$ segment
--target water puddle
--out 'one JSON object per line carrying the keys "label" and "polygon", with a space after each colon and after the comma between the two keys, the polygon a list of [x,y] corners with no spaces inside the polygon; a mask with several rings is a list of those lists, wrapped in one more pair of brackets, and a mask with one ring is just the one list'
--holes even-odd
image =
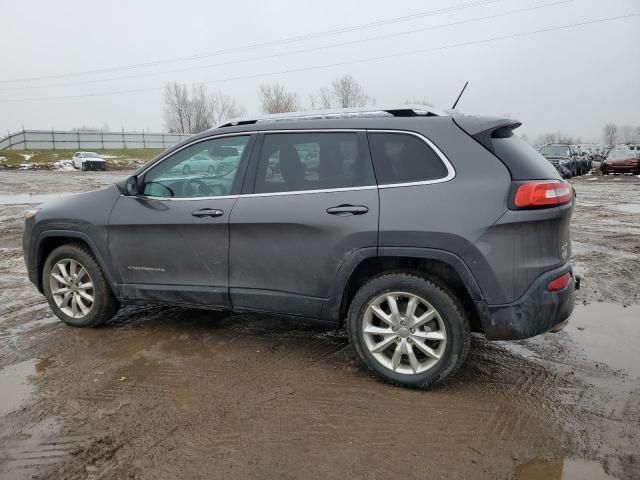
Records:
{"label": "water puddle", "polygon": [[542,460],[544,459],[536,459],[519,466],[516,470],[514,476],[514,480],[611,480],[616,478],[607,474],[599,463],[582,460],[558,459]]}
{"label": "water puddle", "polygon": [[54,363],[53,359],[49,358],[43,359],[32,359],[0,369],[0,392],[2,392],[2,400],[0,403],[0,416],[7,414],[19,408],[33,393],[34,387],[29,381],[28,377],[34,374],[43,372]]}
{"label": "water puddle", "polygon": [[626,213],[635,214],[640,214],[640,204],[630,203],[623,203],[625,204],[620,204],[614,205],[614,209],[615,208]]}
{"label": "water puddle", "polygon": [[8,195],[0,195],[0,205],[8,205],[31,204],[40,204],[52,200],[57,199],[74,194],[70,192],[60,192],[56,193],[36,194],[24,193]]}
{"label": "water puddle", "polygon": [[640,305],[633,305],[626,308],[619,304],[601,303],[594,303],[587,305],[576,305],[573,315],[565,331],[580,345],[587,357],[595,362],[605,364],[611,368],[623,370],[635,377],[640,377],[640,349],[638,349],[638,339],[640,339]]}

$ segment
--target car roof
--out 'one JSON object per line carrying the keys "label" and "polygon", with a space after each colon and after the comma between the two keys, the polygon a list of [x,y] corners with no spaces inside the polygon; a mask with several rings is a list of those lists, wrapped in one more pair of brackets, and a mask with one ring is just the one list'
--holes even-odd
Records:
{"label": "car roof", "polygon": [[451,113],[428,105],[408,104],[404,105],[378,106],[332,109],[289,112],[259,115],[251,117],[229,120],[210,130],[221,128],[244,125],[243,126],[253,125],[259,123],[268,123],[298,121],[313,121],[317,120],[359,118],[386,117],[440,116],[450,116]]}

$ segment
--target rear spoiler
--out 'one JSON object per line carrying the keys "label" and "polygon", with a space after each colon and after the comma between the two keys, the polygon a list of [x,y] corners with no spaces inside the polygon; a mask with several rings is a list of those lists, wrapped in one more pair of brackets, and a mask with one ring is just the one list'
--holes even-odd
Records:
{"label": "rear spoiler", "polygon": [[512,131],[522,125],[521,122],[512,119],[491,117],[457,116],[453,116],[453,120],[456,125],[472,137],[491,152],[495,154],[491,138],[507,138],[513,135]]}

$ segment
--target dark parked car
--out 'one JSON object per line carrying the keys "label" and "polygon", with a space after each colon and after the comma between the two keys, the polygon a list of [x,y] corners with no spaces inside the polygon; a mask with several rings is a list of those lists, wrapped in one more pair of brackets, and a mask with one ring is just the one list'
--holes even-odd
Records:
{"label": "dark parked car", "polygon": [[612,173],[629,173],[637,175],[640,175],[640,159],[637,152],[633,150],[611,150],[601,164],[600,168],[603,175],[606,175]]}
{"label": "dark parked car", "polygon": [[[520,339],[563,328],[572,312],[577,281],[570,262],[570,220],[573,209],[573,191],[547,160],[512,133],[521,123],[509,119],[453,116],[425,107],[402,106],[397,108],[322,112],[278,115],[232,122],[193,137],[161,154],[128,178],[102,190],[56,200],[27,213],[23,244],[29,278],[46,297],[54,313],[69,326],[93,327],[104,323],[126,302],[158,302],[225,310],[268,312],[318,320],[334,327],[345,323],[351,343],[364,363],[388,382],[410,386],[429,386],[458,370],[468,352],[471,332],[480,332],[492,340]],[[204,148],[211,152],[233,149],[239,153],[237,165],[222,176],[204,174],[181,177],[171,174]],[[318,162],[317,169],[305,166],[304,160]]]}
{"label": "dark parked car", "polygon": [[557,167],[562,167],[570,172],[572,177],[573,176],[581,175],[585,167],[576,149],[567,144],[553,144],[549,145],[546,145],[540,149],[540,154],[543,156],[557,168],[560,172],[562,169]]}

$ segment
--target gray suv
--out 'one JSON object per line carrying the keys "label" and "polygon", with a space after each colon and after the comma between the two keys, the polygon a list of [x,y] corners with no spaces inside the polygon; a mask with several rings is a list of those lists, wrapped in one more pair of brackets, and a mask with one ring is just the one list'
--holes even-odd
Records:
{"label": "gray suv", "polygon": [[[46,297],[54,313],[69,326],[96,327],[111,318],[123,303],[155,302],[223,310],[265,312],[312,319],[336,326],[345,324],[352,345],[364,363],[386,381],[407,386],[428,387],[454,373],[466,358],[472,331],[496,340],[521,339],[563,328],[572,312],[577,281],[570,263],[570,219],[573,209],[573,191],[547,160],[512,133],[521,124],[512,120],[451,115],[425,107],[399,107],[276,115],[231,122],[195,136],[165,152],[117,184],[100,190],[52,201],[26,214],[24,249],[29,278]],[[186,167],[204,155],[222,151],[234,151],[231,168],[211,171]]]}

